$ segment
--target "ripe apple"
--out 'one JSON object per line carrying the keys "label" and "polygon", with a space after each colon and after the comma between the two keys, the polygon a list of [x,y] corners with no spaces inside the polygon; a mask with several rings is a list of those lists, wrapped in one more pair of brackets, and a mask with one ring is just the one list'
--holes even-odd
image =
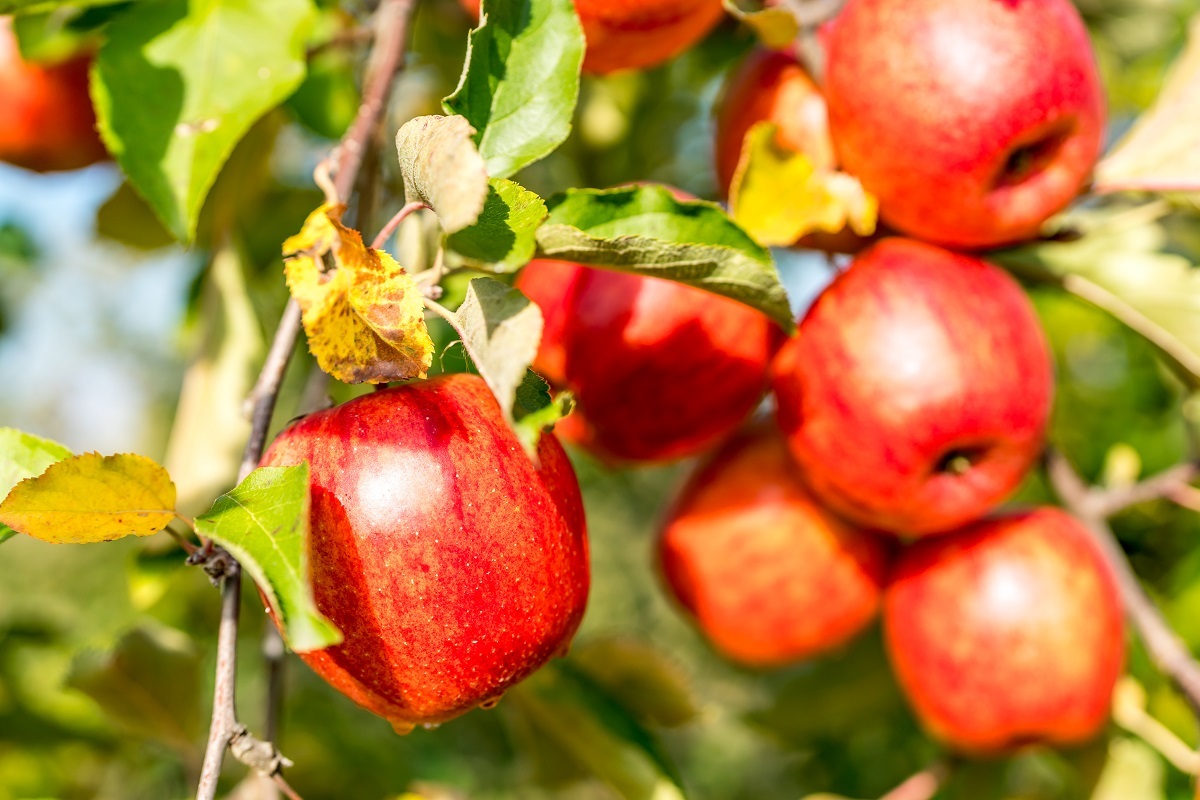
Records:
{"label": "ripe apple", "polygon": [[836,163],[829,133],[825,99],[818,88],[799,62],[789,53],[762,49],[752,52],[729,77],[716,108],[715,164],[720,188],[727,193],[738,166],[745,136],[756,123],[767,121],[777,125],[776,142],[780,147],[806,154],[817,169],[834,169]]}
{"label": "ripe apple", "polygon": [[1063,208],[1081,191],[1099,154],[1105,125],[1104,95],[1087,32],[1071,0],[849,0],[830,31],[825,89],[832,135],[839,162],[879,199],[881,216],[891,227],[923,239],[962,248],[986,248],[1035,236],[1046,219]]}
{"label": "ripe apple", "polygon": [[389,720],[398,731],[451,719],[482,703],[489,703],[567,646],[583,615],[589,583],[585,521],[578,485],[566,455],[550,433],[541,437],[538,467],[526,455],[482,379],[456,374],[376,392],[304,418],[281,433],[264,456],[262,465],[310,464],[312,505],[309,559],[316,606],[343,631],[343,644],[301,655],[314,671],[361,706]]}
{"label": "ripe apple", "polygon": [[864,628],[878,612],[888,559],[888,544],[881,538],[847,524],[817,504],[801,482],[777,428],[763,424],[740,435],[718,450],[689,480],[665,522],[659,542],[659,558],[669,590],[718,649],[733,660],[752,666],[778,666],[803,659],[840,646]]}
{"label": "ripe apple", "polygon": [[[720,22],[724,13],[721,0],[576,0],[575,4],[585,35],[587,46],[583,69],[587,73],[602,74],[624,69],[641,69],[657,65],[678,55],[700,41]],[[480,11],[480,0],[460,0],[462,6],[478,19]]]}
{"label": "ripe apple", "polygon": [[551,298],[559,305],[541,305],[548,320],[537,362],[550,379],[558,379],[575,394],[577,409],[557,429],[561,435],[610,461],[650,462],[671,460],[699,453],[733,431],[751,413],[766,389],[768,366],[783,337],[779,330],[765,315],[743,304],[672,281],[558,262],[534,262],[532,276],[516,283],[541,304]]}
{"label": "ripe apple", "polygon": [[513,284],[541,309],[544,320],[543,335],[537,356],[532,367],[554,386],[566,387],[566,354],[563,345],[566,329],[570,322],[569,300],[577,277],[583,269],[576,263],[544,259],[539,259],[531,262],[523,268]]}
{"label": "ripe apple", "polygon": [[88,91],[88,72],[91,56],[81,56],[55,64],[38,64],[27,62],[21,57],[9,18],[0,18],[0,96],[3,100],[3,112],[0,116],[0,160],[28,169],[42,172],[77,169],[107,158],[107,153],[95,128],[95,115]]}
{"label": "ripe apple", "polygon": [[920,720],[934,736],[963,751],[980,753],[1002,752],[1033,741],[1070,745],[1096,735],[1108,717],[1112,691],[1122,669],[1125,643],[1118,587],[1102,556],[1082,524],[1061,510],[1049,507],[980,522],[956,533],[919,542],[900,556],[885,592],[883,617],[888,652],[900,683]]}
{"label": "ripe apple", "polygon": [[1015,488],[1040,451],[1053,393],[1052,362],[1035,313],[1025,293],[1007,273],[981,260],[910,239],[884,239],[860,254],[815,302],[772,366],[779,422],[808,485],[819,500],[860,525],[911,535],[945,532],[981,516]]}

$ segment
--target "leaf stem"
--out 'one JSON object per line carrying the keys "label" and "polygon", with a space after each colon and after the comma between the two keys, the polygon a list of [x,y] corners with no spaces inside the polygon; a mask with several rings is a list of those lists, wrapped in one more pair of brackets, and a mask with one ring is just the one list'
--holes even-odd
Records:
{"label": "leaf stem", "polygon": [[[1107,493],[1089,488],[1065,458],[1052,449],[1046,456],[1047,473],[1051,484],[1063,503],[1088,529],[1116,578],[1127,617],[1138,632],[1148,653],[1161,672],[1174,683],[1200,718],[1200,664],[1192,656],[1188,648],[1172,629],[1143,588],[1106,519],[1106,510],[1120,506],[1103,500]],[[1116,491],[1132,496],[1137,486]]]}
{"label": "leaf stem", "polygon": [[403,206],[388,222],[380,231],[371,244],[371,248],[376,250],[381,249],[398,226],[411,214],[417,211],[430,208],[426,203],[419,201],[412,201]]}
{"label": "leaf stem", "polygon": [[199,548],[194,544],[183,534],[168,526],[164,528],[164,532],[171,536],[190,556],[196,552]]}

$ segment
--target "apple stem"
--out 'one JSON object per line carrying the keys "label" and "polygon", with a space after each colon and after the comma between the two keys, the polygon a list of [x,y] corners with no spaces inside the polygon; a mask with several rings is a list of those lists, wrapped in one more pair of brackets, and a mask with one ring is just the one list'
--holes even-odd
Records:
{"label": "apple stem", "polygon": [[1089,530],[1115,576],[1126,614],[1158,669],[1173,682],[1186,698],[1196,715],[1200,718],[1200,664],[1192,656],[1187,646],[1173,630],[1145,591],[1107,521],[1107,517],[1136,502],[1167,496],[1173,488],[1187,482],[1197,474],[1195,463],[1183,464],[1135,486],[1109,490],[1099,490],[1089,487],[1065,458],[1054,449],[1046,453],[1046,469],[1051,484],[1063,503]]}
{"label": "apple stem", "polygon": [[950,772],[949,764],[944,761],[937,761],[911,776],[881,797],[880,800],[930,800],[937,794]]}
{"label": "apple stem", "polygon": [[[240,567],[230,555],[210,544],[188,559],[193,563],[220,562],[222,608],[218,637],[212,720],[195,800],[214,800],[226,750],[231,750],[237,759],[272,778],[272,788],[278,787],[292,800],[301,800],[278,772],[289,764],[271,743],[255,739],[238,720],[235,702],[237,632],[241,590]],[[379,124],[396,75],[404,65],[410,24],[418,0],[381,0],[373,24],[375,34],[367,62],[363,99],[354,121],[336,150],[336,171],[331,185],[338,199],[348,198],[356,183],[368,147]],[[239,483],[253,470],[260,461],[286,368],[301,330],[301,312],[294,298],[286,306],[259,376],[247,402],[252,427],[239,469]]]}

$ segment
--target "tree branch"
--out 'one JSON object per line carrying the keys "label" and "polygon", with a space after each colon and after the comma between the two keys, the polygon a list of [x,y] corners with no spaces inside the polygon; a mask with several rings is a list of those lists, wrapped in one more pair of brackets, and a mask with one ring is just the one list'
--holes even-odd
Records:
{"label": "tree branch", "polygon": [[1169,678],[1183,694],[1199,717],[1200,715],[1200,667],[1185,644],[1174,632],[1143,588],[1106,520],[1105,511],[1115,505],[1104,500],[1105,493],[1096,492],[1088,487],[1062,455],[1056,451],[1049,451],[1046,458],[1047,471],[1051,484],[1065,505],[1089,530],[1116,578],[1127,617],[1140,636],[1148,653],[1161,672]]}
{"label": "tree branch", "polygon": [[[221,586],[222,611],[218,634],[218,653],[212,719],[196,800],[214,800],[226,749],[230,749],[239,760],[266,775],[293,800],[299,797],[277,773],[289,764],[270,743],[256,740],[238,720],[235,701],[237,633],[241,591],[240,567],[230,554],[210,545],[194,554],[193,563],[201,563]],[[354,122],[339,147],[338,169],[334,184],[340,199],[347,198],[355,185],[369,138],[382,116],[394,77],[404,61],[409,22],[417,0],[383,0],[376,14],[374,42],[368,62],[363,101]],[[300,310],[294,299],[288,302],[261,372],[248,401],[252,427],[239,470],[239,483],[257,466],[262,454],[284,374],[300,332]]]}
{"label": "tree branch", "polygon": [[375,24],[376,36],[366,70],[364,95],[355,119],[339,147],[335,187],[340,198],[348,198],[356,181],[366,145],[385,107],[395,75],[404,66],[409,23],[417,0],[383,0],[377,12]]}

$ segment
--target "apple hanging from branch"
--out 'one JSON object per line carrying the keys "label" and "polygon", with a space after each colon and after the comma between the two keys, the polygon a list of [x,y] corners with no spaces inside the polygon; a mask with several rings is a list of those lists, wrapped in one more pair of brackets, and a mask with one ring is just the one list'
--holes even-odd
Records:
{"label": "apple hanging from branch", "polygon": [[476,376],[454,374],[376,392],[304,418],[281,433],[262,458],[264,467],[309,463],[311,479],[311,579],[316,605],[345,635],[342,644],[301,655],[320,676],[360,705],[387,719],[402,733],[419,724],[436,724],[498,699],[504,691],[567,647],[583,615],[589,584],[585,519],[578,485],[568,459],[551,433],[541,436],[537,467],[525,453],[484,382]]}

